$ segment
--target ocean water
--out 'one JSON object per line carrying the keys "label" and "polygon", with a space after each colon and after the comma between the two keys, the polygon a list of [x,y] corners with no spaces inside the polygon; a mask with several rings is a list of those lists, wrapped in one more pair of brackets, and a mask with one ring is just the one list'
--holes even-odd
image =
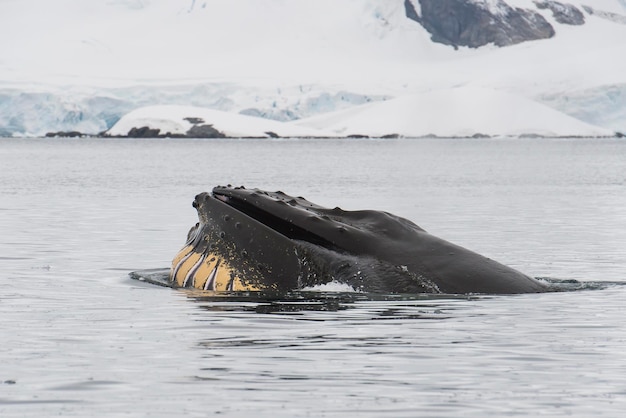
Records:
{"label": "ocean water", "polygon": [[[207,416],[258,417],[386,417],[621,416],[626,407],[626,209],[626,141],[615,139],[534,139],[250,140],[0,139],[0,416],[137,417]],[[430,232],[538,277],[598,283],[593,290],[512,296],[365,295],[328,289],[269,298],[202,295],[159,287],[129,279],[129,271],[167,267],[197,218],[191,203],[196,193],[227,183],[301,195],[316,203],[348,209],[381,209],[409,218]]]}

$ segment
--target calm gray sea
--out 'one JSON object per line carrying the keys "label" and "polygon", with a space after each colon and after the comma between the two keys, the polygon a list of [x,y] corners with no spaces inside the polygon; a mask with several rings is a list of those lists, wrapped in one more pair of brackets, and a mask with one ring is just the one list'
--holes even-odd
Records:
{"label": "calm gray sea", "polygon": [[[622,416],[626,408],[626,286],[614,282],[626,282],[626,141],[615,139],[471,139],[323,140],[200,140],[0,139],[0,417],[88,416],[125,417],[223,416],[238,417],[385,417]],[[128,271],[167,266],[197,219],[191,203],[196,193],[227,183],[283,191],[332,207],[385,210],[409,218],[430,232],[536,276],[604,283],[599,289],[536,295],[484,297],[368,297],[358,294],[317,292],[273,300],[226,297],[205,298],[128,279]]]}

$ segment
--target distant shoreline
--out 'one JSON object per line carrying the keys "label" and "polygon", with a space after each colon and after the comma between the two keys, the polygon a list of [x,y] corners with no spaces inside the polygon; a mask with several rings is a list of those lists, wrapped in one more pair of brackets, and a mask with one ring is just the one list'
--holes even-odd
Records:
{"label": "distant shoreline", "polygon": [[67,132],[49,132],[44,137],[36,136],[32,136],[0,137],[1,138],[46,139],[90,138],[111,139],[449,139],[536,139],[540,138],[553,139],[614,138],[626,138],[626,133],[616,132],[612,135],[600,135],[596,136],[582,135],[546,135],[532,134],[510,135],[496,135],[476,134],[469,136],[442,136],[436,135],[410,136],[404,136],[396,134],[391,134],[380,136],[357,135],[317,136],[280,136],[276,135],[258,136],[224,136],[202,137],[183,135],[167,135],[147,136],[109,135],[105,133],[93,134],[89,134],[76,131],[71,131]]}

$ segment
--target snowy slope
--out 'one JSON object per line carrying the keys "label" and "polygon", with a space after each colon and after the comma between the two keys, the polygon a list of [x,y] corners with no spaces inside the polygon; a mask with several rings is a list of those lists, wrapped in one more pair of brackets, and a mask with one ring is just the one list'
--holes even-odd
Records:
{"label": "snowy slope", "polygon": [[478,134],[497,136],[537,135],[546,136],[593,136],[612,135],[612,131],[587,124],[539,103],[517,96],[488,89],[469,87],[461,87],[422,94],[400,97],[388,101],[366,104],[349,109],[305,119],[295,122],[300,126],[329,129],[340,135],[366,135],[373,136],[398,135],[408,137],[418,137],[430,135],[462,137]]}
{"label": "snowy slope", "polygon": [[[140,107],[169,104],[197,106],[282,120],[300,119],[394,97],[419,96],[440,91],[441,96],[458,86],[501,92],[516,103],[525,100],[543,104],[582,121],[614,131],[626,132],[626,25],[611,16],[626,16],[626,3],[622,0],[566,0],[583,11],[586,23],[580,27],[558,24],[549,10],[538,10],[532,0],[505,0],[509,5],[537,10],[554,26],[556,37],[502,48],[487,46],[478,49],[454,48],[432,42],[428,31],[405,15],[404,0],[79,0],[1,0],[0,5],[0,135],[42,135],[49,131],[77,129],[91,134],[110,128],[126,113]],[[466,132],[470,125],[461,118],[448,118],[456,132]],[[486,118],[481,126],[472,124],[470,130],[486,133],[494,122]],[[521,121],[521,131],[529,131],[537,117]],[[547,129],[559,133],[572,124],[561,119],[563,126]],[[584,11],[582,5],[590,5],[596,13]],[[494,0],[470,0],[496,5]]]}
{"label": "snowy slope", "polygon": [[450,53],[445,47],[431,44],[425,31],[418,25],[404,18],[403,2],[394,0],[195,0],[21,0],[5,0],[0,3],[0,38],[5,75],[13,69],[16,80],[99,83],[176,80],[252,78],[285,79],[298,82],[313,82],[352,79],[356,68],[379,61],[377,67],[390,68],[388,64],[381,65],[380,59],[404,62],[406,53],[417,56],[434,49]]}
{"label": "snowy slope", "polygon": [[147,127],[153,129],[159,129],[161,135],[185,135],[196,124],[207,124],[228,137],[269,137],[273,136],[288,137],[320,137],[333,135],[323,131],[267,119],[189,106],[180,106],[166,105],[139,108],[122,117],[106,134],[113,136],[125,136],[134,128]]}

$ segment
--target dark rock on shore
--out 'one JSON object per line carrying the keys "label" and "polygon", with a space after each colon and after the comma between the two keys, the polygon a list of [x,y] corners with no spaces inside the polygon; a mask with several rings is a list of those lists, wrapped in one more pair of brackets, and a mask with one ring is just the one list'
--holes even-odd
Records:
{"label": "dark rock on shore", "polygon": [[471,138],[476,139],[486,139],[491,138],[491,136],[487,134],[480,133],[476,133],[472,135]]}
{"label": "dark rock on shore", "polygon": [[128,132],[127,137],[132,138],[154,138],[159,137],[160,129],[153,129],[147,126],[138,128],[134,127]]}
{"label": "dark rock on shore", "polygon": [[[148,126],[138,127],[132,127],[126,135],[122,135],[122,137],[135,138],[226,138],[225,134],[214,128],[212,124],[196,124],[189,129],[185,134],[173,134],[169,132],[162,133],[159,128],[152,128]],[[200,119],[197,119],[200,123],[204,122]],[[104,136],[109,136],[111,135],[104,134]]]}
{"label": "dark rock on shore", "polygon": [[58,132],[50,132],[46,133],[45,137],[50,138],[56,137],[69,138],[84,137],[91,136],[77,131],[60,131]]}
{"label": "dark rock on shore", "polygon": [[202,125],[195,125],[187,131],[187,133],[183,136],[193,138],[226,138],[225,134],[221,132],[216,129],[210,124],[204,124]]}
{"label": "dark rock on shore", "polygon": [[[555,33],[553,27],[538,12],[526,9],[513,8],[501,0],[497,0],[489,5],[482,3],[472,3],[461,0],[405,0],[405,11],[408,18],[417,21],[430,33],[432,41],[441,43],[455,47],[464,46],[475,48],[492,43],[497,46],[508,46],[526,41],[551,38]],[[417,12],[413,2],[420,1],[421,17]]]}

